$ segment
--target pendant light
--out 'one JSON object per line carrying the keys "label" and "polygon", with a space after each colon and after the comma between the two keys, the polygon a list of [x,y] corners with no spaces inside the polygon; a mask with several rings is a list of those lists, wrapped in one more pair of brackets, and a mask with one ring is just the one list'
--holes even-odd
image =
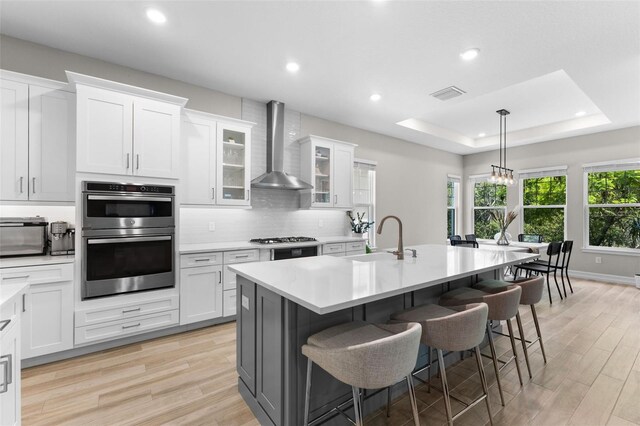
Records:
{"label": "pendant light", "polygon": [[506,116],[511,113],[505,109],[496,110],[500,117],[500,136],[499,159],[499,165],[491,165],[492,171],[488,181],[499,184],[512,185],[514,184],[513,169],[507,168],[506,124]]}

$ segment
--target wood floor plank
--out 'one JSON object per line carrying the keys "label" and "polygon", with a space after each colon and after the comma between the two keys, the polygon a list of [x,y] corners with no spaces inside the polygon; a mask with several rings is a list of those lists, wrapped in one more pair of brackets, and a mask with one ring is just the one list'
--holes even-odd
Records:
{"label": "wood floor plank", "polygon": [[599,375],[591,386],[570,420],[568,424],[581,426],[588,425],[606,425],[613,410],[624,383],[622,380],[615,379],[604,375]]}
{"label": "wood floor plank", "polygon": [[640,372],[636,371],[631,371],[623,388],[614,410],[614,415],[634,423],[640,423]]}

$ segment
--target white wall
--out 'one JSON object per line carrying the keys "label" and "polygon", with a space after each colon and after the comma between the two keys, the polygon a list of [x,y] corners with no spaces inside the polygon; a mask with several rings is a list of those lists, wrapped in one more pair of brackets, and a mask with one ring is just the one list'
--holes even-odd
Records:
{"label": "white wall", "polygon": [[[640,126],[545,142],[509,149],[508,156],[509,160],[508,167],[517,170],[539,168],[563,165],[568,166],[567,175],[567,239],[574,241],[574,249],[570,267],[574,270],[595,273],[621,276],[629,278],[640,271],[640,256],[583,252],[584,243],[583,238],[584,214],[583,199],[583,164],[640,157]],[[497,162],[498,151],[492,151],[464,156],[464,181],[466,206],[464,210],[465,233],[471,232],[472,213],[471,188],[467,176],[490,172],[490,165]],[[518,205],[520,186],[515,185],[508,188],[507,202],[509,210]],[[520,233],[521,214],[508,230],[513,235]],[[602,264],[595,264],[595,256],[602,257]]]}

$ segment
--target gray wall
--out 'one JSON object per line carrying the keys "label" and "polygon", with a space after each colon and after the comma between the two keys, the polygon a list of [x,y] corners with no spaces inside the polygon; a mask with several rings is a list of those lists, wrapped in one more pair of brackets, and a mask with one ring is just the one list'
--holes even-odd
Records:
{"label": "gray wall", "polygon": [[[388,214],[398,215],[404,222],[404,234],[406,243],[442,243],[446,237],[446,173],[462,175],[463,157],[370,132],[303,114],[301,118],[301,136],[312,134],[357,143],[356,157],[377,161],[377,213],[378,219]],[[242,98],[118,65],[1,35],[0,40],[0,68],[66,82],[65,70],[73,71],[189,98],[188,108],[236,118],[242,118]],[[377,241],[379,247],[395,247],[397,240],[397,232],[394,224],[389,223],[384,233]]]}
{"label": "gray wall", "polygon": [[[567,238],[574,241],[574,248],[571,269],[587,272],[631,277],[636,273],[640,273],[640,257],[636,255],[607,254],[587,252],[583,252],[583,224],[584,220],[583,199],[583,165],[587,163],[601,162],[640,157],[640,127],[632,127],[623,129],[545,142],[509,149],[508,157],[509,161],[508,166],[516,170],[539,168],[561,165],[567,165]],[[497,151],[468,155],[464,157],[465,185],[465,202],[464,222],[466,233],[471,231],[472,212],[471,187],[468,183],[467,176],[488,173],[488,165],[497,163]],[[515,208],[519,201],[519,184],[508,188],[507,200],[509,209]],[[510,233],[515,236],[519,232],[521,215],[510,227]],[[602,257],[602,264],[595,264],[595,256]]]}

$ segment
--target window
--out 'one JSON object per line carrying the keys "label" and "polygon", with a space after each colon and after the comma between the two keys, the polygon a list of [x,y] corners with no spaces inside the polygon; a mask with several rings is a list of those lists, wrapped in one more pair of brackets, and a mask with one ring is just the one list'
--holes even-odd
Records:
{"label": "window", "polygon": [[598,248],[608,248],[616,250],[640,250],[640,160],[632,160],[606,164],[587,165],[584,169],[585,179],[585,239],[587,247]]}
{"label": "window", "polygon": [[523,209],[522,232],[526,234],[535,234],[542,235],[544,241],[565,241],[566,195],[566,166],[551,169],[520,171],[521,187],[521,202]]}
{"label": "window", "polygon": [[[371,222],[375,220],[375,180],[376,176],[375,165],[377,163],[365,160],[354,160],[354,167],[353,191],[354,198],[354,218],[357,213],[364,214],[363,220]],[[370,247],[375,247],[375,224],[364,236],[367,240]]]}
{"label": "window", "polygon": [[476,180],[472,180],[474,186],[473,199],[473,224],[474,232],[477,238],[492,239],[496,233],[500,231],[499,226],[492,218],[491,211],[502,210],[506,215],[506,185],[491,183],[479,178]]}
{"label": "window", "polygon": [[455,235],[458,233],[459,205],[459,199],[460,177],[448,176],[447,185],[447,236]]}

